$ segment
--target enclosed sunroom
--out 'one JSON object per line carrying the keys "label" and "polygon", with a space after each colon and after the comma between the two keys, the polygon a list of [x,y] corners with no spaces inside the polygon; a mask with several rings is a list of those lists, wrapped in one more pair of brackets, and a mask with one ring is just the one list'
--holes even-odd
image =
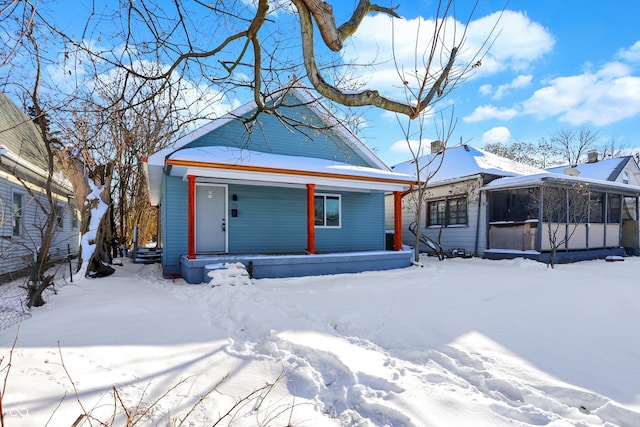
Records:
{"label": "enclosed sunroom", "polygon": [[552,253],[556,262],[567,262],[579,260],[602,258],[613,255],[637,254],[639,249],[638,212],[638,198],[640,194],[640,187],[617,183],[549,173],[495,180],[483,188],[488,198],[487,213],[487,247],[485,257],[493,259],[524,257],[547,262]]}

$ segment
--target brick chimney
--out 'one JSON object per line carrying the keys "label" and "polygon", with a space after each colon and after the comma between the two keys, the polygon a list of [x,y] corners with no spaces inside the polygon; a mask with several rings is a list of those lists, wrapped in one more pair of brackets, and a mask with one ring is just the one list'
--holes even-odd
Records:
{"label": "brick chimney", "polygon": [[444,150],[444,145],[442,141],[436,140],[431,142],[431,153],[438,153]]}
{"label": "brick chimney", "polygon": [[587,163],[596,163],[598,160],[598,152],[599,151],[591,149],[593,150],[589,150],[587,154]]}

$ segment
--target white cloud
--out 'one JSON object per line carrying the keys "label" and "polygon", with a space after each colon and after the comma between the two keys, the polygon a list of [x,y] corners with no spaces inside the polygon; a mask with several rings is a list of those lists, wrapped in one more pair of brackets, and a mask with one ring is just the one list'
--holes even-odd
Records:
{"label": "white cloud", "polygon": [[633,63],[640,63],[640,41],[637,42],[627,49],[623,49],[618,52],[617,57],[623,60]]}
{"label": "white cloud", "polygon": [[560,77],[549,81],[547,86],[536,91],[533,96],[523,103],[523,112],[544,118],[558,115],[561,121],[565,121],[575,126],[590,123],[597,125],[604,125],[616,122],[636,115],[640,113],[640,77],[632,75],[631,68],[619,62],[610,62],[595,72],[587,72],[583,74],[565,77]]}
{"label": "white cloud", "polygon": [[491,143],[505,143],[509,141],[511,137],[511,132],[507,127],[499,126],[500,127],[495,127],[485,132],[482,137],[482,141],[484,144]]}
{"label": "white cloud", "polygon": [[512,82],[498,86],[492,98],[497,100],[502,98],[505,94],[509,93],[513,89],[519,89],[527,87],[531,84],[533,77],[532,75],[518,75]]}
{"label": "white cloud", "polygon": [[[346,64],[376,64],[368,74],[368,86],[398,94],[402,93],[404,86],[403,81],[414,82],[416,72],[424,69],[423,51],[416,54],[416,40],[424,47],[430,47],[435,21],[420,17],[413,19],[394,19],[382,14],[376,14],[365,18],[354,36],[349,39],[341,53]],[[459,55],[460,61],[475,61],[474,56],[482,49],[494,26],[498,22],[496,31],[500,31],[488,54],[482,58],[482,65],[474,70],[476,75],[492,74],[508,70],[521,70],[551,50],[554,44],[553,37],[546,29],[520,12],[506,11],[499,21],[499,13],[494,13],[471,22],[466,30],[466,42]],[[455,37],[459,38],[465,31],[465,24],[448,17],[446,21],[446,30],[441,37],[447,46],[452,46]],[[435,67],[448,58],[447,53],[436,51]]]}
{"label": "white cloud", "polygon": [[531,20],[524,13],[506,10],[501,17],[499,11],[474,21],[469,24],[467,37],[469,50],[473,52],[477,51],[484,42],[494,26],[496,39],[492,44],[489,52],[482,60],[482,66],[477,69],[481,74],[491,74],[504,71],[508,69],[518,71],[527,69],[531,63],[552,50],[555,42],[550,32],[541,25]]}
{"label": "white cloud", "polygon": [[519,112],[514,108],[500,109],[490,105],[484,105],[476,108],[471,115],[463,118],[464,122],[476,122],[485,120],[489,119],[493,119],[508,120],[516,116]]}
{"label": "white cloud", "polygon": [[493,91],[493,86],[490,84],[485,84],[480,86],[479,91],[482,95],[490,95]]}
{"label": "white cloud", "polygon": [[419,156],[423,155],[425,153],[429,152],[430,148],[431,140],[411,140],[408,142],[405,140],[399,140],[392,144],[389,151],[396,153],[409,154],[409,155],[413,154]]}

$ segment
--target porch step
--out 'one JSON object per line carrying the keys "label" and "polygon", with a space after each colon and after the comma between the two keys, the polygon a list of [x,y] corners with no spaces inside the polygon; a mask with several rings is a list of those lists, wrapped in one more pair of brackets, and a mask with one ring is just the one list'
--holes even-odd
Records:
{"label": "porch step", "polygon": [[143,264],[151,264],[161,262],[162,252],[162,248],[154,248],[138,247],[133,256],[133,262]]}
{"label": "porch step", "polygon": [[233,286],[238,285],[250,285],[252,284],[250,276],[243,263],[237,262],[235,263],[221,263],[209,264],[204,266],[204,281],[209,283],[212,287],[225,285],[229,285]]}

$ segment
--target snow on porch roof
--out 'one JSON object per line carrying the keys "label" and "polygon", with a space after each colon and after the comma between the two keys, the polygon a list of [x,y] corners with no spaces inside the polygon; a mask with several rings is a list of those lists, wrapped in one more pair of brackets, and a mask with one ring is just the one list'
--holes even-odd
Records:
{"label": "snow on porch roof", "polygon": [[627,195],[640,196],[640,187],[616,182],[558,174],[548,172],[533,175],[501,178],[493,181],[483,187],[486,190],[497,190],[528,187],[540,185],[544,182],[554,183],[560,185],[570,185],[583,183],[594,189],[599,191],[614,190],[619,193]]}
{"label": "snow on porch roof", "polygon": [[274,154],[229,147],[211,146],[209,147],[196,147],[181,149],[164,158],[160,156],[150,156],[148,163],[152,204],[154,203],[153,190],[160,188],[161,170],[166,166],[170,167],[170,175],[184,177],[188,175],[229,180],[261,182],[280,184],[294,184],[303,185],[311,183],[321,186],[338,187],[363,190],[400,191],[406,189],[415,182],[414,176],[370,167],[357,166],[325,159]]}

